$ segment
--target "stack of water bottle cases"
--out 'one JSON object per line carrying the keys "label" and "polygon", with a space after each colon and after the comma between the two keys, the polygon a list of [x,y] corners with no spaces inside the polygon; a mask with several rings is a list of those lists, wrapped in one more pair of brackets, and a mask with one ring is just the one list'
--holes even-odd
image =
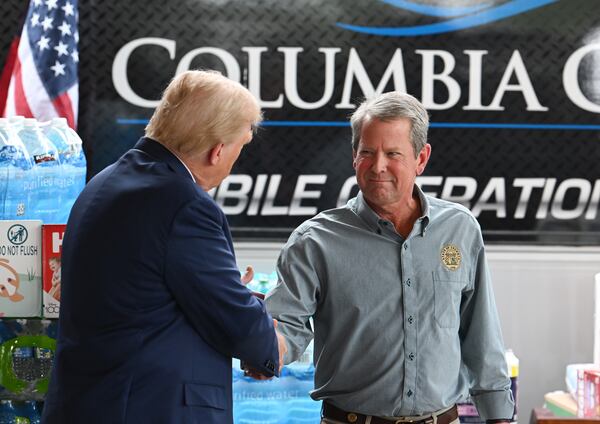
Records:
{"label": "stack of water bottle cases", "polygon": [[[43,399],[47,389],[56,343],[56,319],[60,302],[60,248],[65,225],[73,203],[85,185],[86,163],[81,141],[76,132],[69,128],[64,118],[56,118],[46,122],[20,117],[0,118],[0,418],[0,424],[12,424],[39,423]],[[48,285],[47,294],[43,289],[47,279]]]}

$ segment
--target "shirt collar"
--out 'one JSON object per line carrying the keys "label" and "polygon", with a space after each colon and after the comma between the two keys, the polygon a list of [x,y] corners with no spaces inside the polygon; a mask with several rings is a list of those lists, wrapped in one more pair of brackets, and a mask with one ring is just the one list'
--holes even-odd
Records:
{"label": "shirt collar", "polygon": [[[385,226],[388,221],[379,216],[368,204],[364,198],[362,192],[359,192],[354,202],[350,205],[352,209],[369,227],[372,231],[380,233],[382,226]],[[420,226],[420,233],[423,237],[430,220],[430,204],[427,198],[419,186],[415,184],[413,190],[418,196],[421,206],[422,214],[415,224]]]}
{"label": "shirt collar", "polygon": [[159,142],[148,137],[141,137],[133,148],[139,150],[140,150],[159,160],[166,162],[174,171],[183,176],[184,175],[189,174],[194,182],[197,182],[190,170],[184,162],[168,148]]}
{"label": "shirt collar", "polygon": [[427,197],[419,186],[415,184],[413,191],[417,193],[420,201],[422,213],[420,217],[417,222],[421,224],[421,235],[423,236],[430,221],[430,203]]}
{"label": "shirt collar", "polygon": [[196,180],[194,176],[191,171],[182,159],[177,155],[173,152],[171,152],[181,163],[185,168],[187,170],[191,177],[194,182],[195,184],[196,182]]}

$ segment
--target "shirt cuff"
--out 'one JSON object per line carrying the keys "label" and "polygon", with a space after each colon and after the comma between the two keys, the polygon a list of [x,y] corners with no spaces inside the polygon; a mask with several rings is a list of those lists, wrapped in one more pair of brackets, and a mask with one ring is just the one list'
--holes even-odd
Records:
{"label": "shirt cuff", "polygon": [[514,412],[514,402],[511,390],[501,390],[481,393],[470,396],[477,408],[480,417],[485,420],[494,420],[503,419],[507,417],[512,417]]}

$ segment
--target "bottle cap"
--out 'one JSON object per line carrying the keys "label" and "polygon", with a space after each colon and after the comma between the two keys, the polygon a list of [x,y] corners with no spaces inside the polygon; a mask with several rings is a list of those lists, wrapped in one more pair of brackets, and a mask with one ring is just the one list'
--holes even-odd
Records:
{"label": "bottle cap", "polygon": [[25,118],[23,124],[24,126],[29,128],[36,127],[37,127],[38,124],[36,119],[34,118]]}
{"label": "bottle cap", "polygon": [[54,117],[53,119],[52,117],[51,124],[54,126],[61,128],[67,127],[68,126],[67,121],[67,119],[63,117]]}

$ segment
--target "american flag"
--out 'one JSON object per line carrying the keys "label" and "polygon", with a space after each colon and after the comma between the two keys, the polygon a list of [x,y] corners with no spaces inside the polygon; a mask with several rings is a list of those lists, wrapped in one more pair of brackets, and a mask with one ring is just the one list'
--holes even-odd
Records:
{"label": "american flag", "polygon": [[6,62],[3,77],[7,80],[10,75],[10,82],[7,89],[0,93],[0,97],[6,101],[2,116],[8,117],[19,115],[36,118],[42,121],[57,117],[65,117],[72,128],[76,128],[78,105],[78,44],[79,36],[77,26],[78,19],[77,0],[30,0],[27,15],[17,47],[12,49]]}

